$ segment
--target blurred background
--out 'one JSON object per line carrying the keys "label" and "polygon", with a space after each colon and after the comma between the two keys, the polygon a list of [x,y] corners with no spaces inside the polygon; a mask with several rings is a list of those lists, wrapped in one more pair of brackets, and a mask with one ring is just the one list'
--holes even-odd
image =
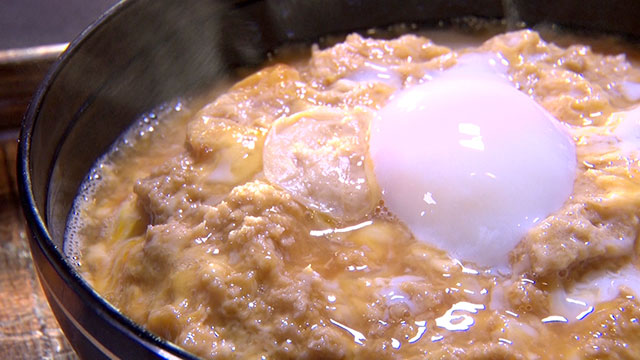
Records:
{"label": "blurred background", "polygon": [[1,0],[0,5],[0,49],[21,48],[39,45],[69,42],[86,27],[90,24],[112,5],[119,1],[113,0]]}
{"label": "blurred background", "polygon": [[71,41],[110,7],[119,1],[113,0],[0,0],[0,132],[17,126],[35,89],[54,60],[65,47],[67,43]]}

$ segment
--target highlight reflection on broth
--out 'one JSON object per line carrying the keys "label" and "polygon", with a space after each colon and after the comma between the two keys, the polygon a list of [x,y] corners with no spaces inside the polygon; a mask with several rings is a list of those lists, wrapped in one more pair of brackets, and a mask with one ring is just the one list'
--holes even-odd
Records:
{"label": "highlight reflection on broth", "polygon": [[146,115],[92,171],[70,219],[65,250],[91,285],[119,310],[153,332],[204,358],[380,358],[634,358],[640,351],[639,271],[636,252],[640,207],[639,152],[640,126],[640,72],[622,56],[601,55],[580,44],[564,48],[543,41],[536,32],[526,30],[498,35],[477,46],[454,50],[413,34],[390,40],[369,39],[355,34],[326,49],[313,48],[309,59],[271,64],[212,97],[204,107],[177,101]]}

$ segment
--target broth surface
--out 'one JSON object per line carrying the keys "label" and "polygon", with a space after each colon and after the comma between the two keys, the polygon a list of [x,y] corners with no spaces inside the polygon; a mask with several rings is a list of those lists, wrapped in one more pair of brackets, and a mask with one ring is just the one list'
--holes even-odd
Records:
{"label": "broth surface", "polygon": [[[391,40],[377,40],[354,34],[326,49],[313,48],[308,58],[273,63],[239,81],[224,91],[213,91],[206,104],[175,102],[145,116],[93,170],[71,218],[65,252],[77,260],[79,270],[97,291],[130,318],[200,357],[221,359],[230,358],[402,359],[433,358],[480,359],[634,358],[640,355],[639,265],[637,255],[640,206],[640,107],[640,72],[622,55],[602,55],[581,44],[562,47],[544,41],[535,31],[526,30],[497,35],[476,46],[457,45],[454,49],[434,43],[426,37],[408,34]],[[561,122],[575,143],[577,165],[572,194],[559,209],[535,224],[510,252],[507,271],[451,258],[445,251],[414,237],[409,228],[383,205],[368,156],[368,132],[370,119],[400,90],[414,87],[455,66],[462,57],[475,54],[500,55],[510,82]]]}

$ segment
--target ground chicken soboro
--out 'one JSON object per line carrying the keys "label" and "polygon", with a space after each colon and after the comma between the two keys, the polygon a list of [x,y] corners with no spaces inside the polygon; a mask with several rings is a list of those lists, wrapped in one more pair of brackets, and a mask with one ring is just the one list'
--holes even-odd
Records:
{"label": "ground chicken soboro", "polygon": [[[308,62],[272,65],[242,80],[198,111],[183,109],[136,140],[135,146],[121,146],[94,171],[102,177],[91,197],[76,207],[84,226],[75,234],[82,245],[79,269],[100,294],[135,321],[193,353],[208,358],[410,359],[414,358],[505,359],[538,358],[632,358],[640,355],[640,309],[632,288],[623,286],[613,299],[596,303],[578,320],[559,317],[557,299],[594,273],[629,268],[633,276],[636,265],[640,189],[637,149],[624,152],[614,131],[621,118],[617,113],[631,109],[639,99],[622,87],[626,83],[640,82],[640,73],[621,56],[600,56],[584,46],[559,47],[541,40],[536,32],[522,31],[496,36],[478,47],[457,52],[418,36],[406,35],[394,40],[374,40],[351,34],[344,42],[324,50],[314,49]],[[370,171],[359,156],[366,152],[366,123],[394,92],[393,83],[352,81],[370,61],[394,70],[402,87],[418,84],[427,73],[452,67],[464,52],[500,52],[508,62],[513,82],[561,121],[571,125],[579,162],[573,194],[561,209],[537,224],[511,253],[511,275],[501,275],[450,259],[447,254],[413,238],[407,228],[381,207],[375,182],[361,181],[358,194],[333,182],[333,177],[311,171],[305,164],[347,158],[345,181],[367,179]],[[269,129],[302,113],[338,119],[328,128],[307,131],[318,140],[290,144],[299,148],[299,161],[312,180],[291,186],[301,191],[294,193],[268,181],[262,163],[278,159],[279,153],[262,154]]]}

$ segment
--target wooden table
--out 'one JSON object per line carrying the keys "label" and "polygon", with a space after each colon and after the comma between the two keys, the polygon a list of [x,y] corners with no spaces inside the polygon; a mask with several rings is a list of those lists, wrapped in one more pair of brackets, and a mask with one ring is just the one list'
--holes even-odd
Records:
{"label": "wooden table", "polygon": [[35,48],[10,52],[0,52],[0,359],[78,359],[59,327],[44,296],[37,278],[28,245],[24,219],[20,208],[16,180],[16,161],[18,129],[20,120],[35,88],[54,59],[65,45]]}

